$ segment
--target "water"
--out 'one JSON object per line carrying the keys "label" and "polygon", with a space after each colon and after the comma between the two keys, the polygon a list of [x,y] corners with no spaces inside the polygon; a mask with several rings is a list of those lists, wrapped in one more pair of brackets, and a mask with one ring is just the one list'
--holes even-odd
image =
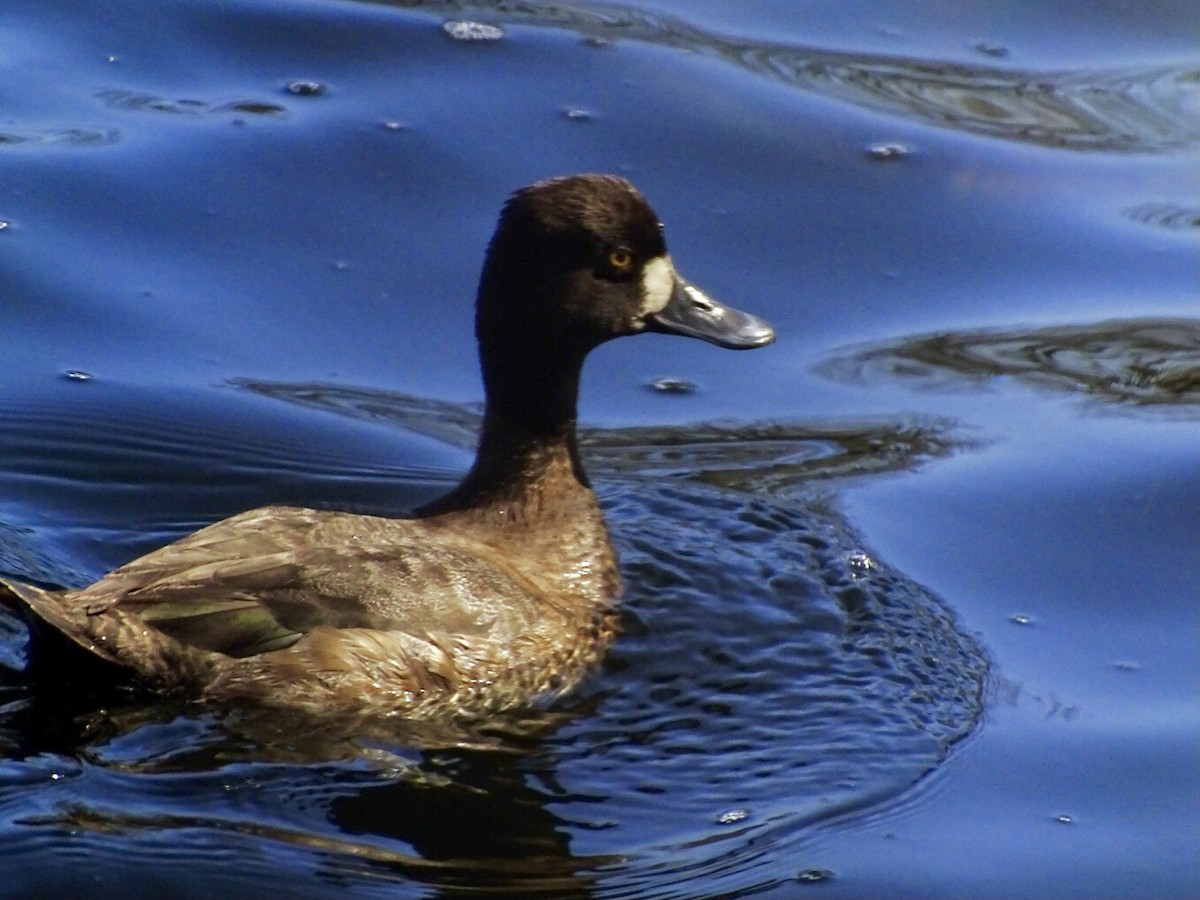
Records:
{"label": "water", "polygon": [[798,3],[517,4],[124,1],[84,14],[68,3],[7,1],[0,15],[0,334],[0,570],[75,585],[204,523],[266,501],[402,512],[443,489],[468,464],[480,393],[469,329],[474,281],[499,205],[512,188],[547,175],[598,169],[630,176],[658,208],[680,270],[707,290],[774,323],[778,344],[749,355],[654,336],[615,343],[594,354],[584,378],[585,448],[631,583],[622,635],[602,670],[566,701],[463,733],[393,723],[311,722],[118,694],[61,696],[26,677],[24,626],[0,611],[0,892],[5,896],[427,896],[764,897],[1180,897],[1197,895],[1197,730],[1200,324],[1197,320],[1200,106],[1194,5],[874,4],[826,9]]}

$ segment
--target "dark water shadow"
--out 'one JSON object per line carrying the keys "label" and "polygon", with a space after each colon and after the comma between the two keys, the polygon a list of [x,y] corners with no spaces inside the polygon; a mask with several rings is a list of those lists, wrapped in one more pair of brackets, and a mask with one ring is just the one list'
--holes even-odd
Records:
{"label": "dark water shadow", "polygon": [[455,0],[352,0],[359,2],[437,13],[450,18],[477,17],[488,23],[568,29],[593,42],[637,41],[716,57],[748,72],[812,93],[911,121],[1004,140],[1072,150],[1135,153],[1169,152],[1196,145],[1200,137],[1195,111],[1200,103],[1200,69],[1191,63],[1140,68],[1048,71],[1016,69],[748,41],[701,29],[680,18],[613,3],[568,4],[552,2],[505,4],[459,2]]}
{"label": "dark water shadow", "polygon": [[1194,418],[1200,401],[1200,320],[1181,318],[1148,318],[1105,321],[1093,324],[945,332],[905,338],[885,344],[853,348],[817,367],[820,373],[835,380],[867,385],[884,379],[899,380],[921,390],[942,392],[986,389],[996,378],[1008,377],[1034,387],[1076,394],[1086,399],[1091,409],[1128,414],[1161,414]]}

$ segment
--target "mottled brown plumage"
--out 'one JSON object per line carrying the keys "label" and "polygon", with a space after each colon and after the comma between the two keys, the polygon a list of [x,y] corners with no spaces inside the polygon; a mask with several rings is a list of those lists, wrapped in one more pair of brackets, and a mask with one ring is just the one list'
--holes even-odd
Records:
{"label": "mottled brown plumage", "polygon": [[362,709],[416,715],[507,707],[571,688],[606,648],[614,632],[613,606],[621,591],[617,563],[601,512],[580,464],[574,438],[579,373],[586,353],[609,338],[649,330],[687,334],[733,348],[762,346],[774,336],[765,322],[718,305],[679,278],[670,262],[656,216],[638,192],[619,177],[586,175],[541,182],[516,193],[504,209],[481,276],[476,323],[487,402],[477,460],[460,485],[407,520],[285,507],[264,507],[218,522],[115,570],[85,589],[55,592],[7,579],[0,586],[38,627],[54,629],[84,652],[119,667],[148,686],[214,700],[249,700],[321,711]]}

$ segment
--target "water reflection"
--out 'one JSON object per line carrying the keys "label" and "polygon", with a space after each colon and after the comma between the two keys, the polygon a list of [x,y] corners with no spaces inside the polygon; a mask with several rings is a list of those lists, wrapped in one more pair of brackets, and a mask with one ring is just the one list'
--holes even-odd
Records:
{"label": "water reflection", "polygon": [[[316,720],[288,712],[242,708],[201,710],[183,701],[138,697],[114,688],[65,693],[35,685],[0,693],[0,757],[22,763],[28,779],[6,778],[0,793],[0,819],[14,789],[20,788],[21,828],[64,843],[116,839],[127,857],[141,839],[152,843],[170,835],[175,861],[208,862],[214,833],[257,847],[255,857],[279,844],[317,853],[316,876],[340,884],[351,878],[431,885],[457,896],[455,888],[486,889],[491,896],[519,896],[517,889],[563,897],[586,897],[587,870],[620,861],[615,857],[572,855],[564,822],[546,808],[544,791],[533,786],[552,776],[547,772],[530,782],[524,757],[538,738],[563,720],[563,714],[530,713],[470,729],[449,724],[360,719],[354,721]],[[20,846],[0,851],[5,864],[19,864]]]}
{"label": "water reflection", "polygon": [[[638,477],[692,480],[776,498],[801,494],[813,482],[915,469],[926,462],[977,445],[952,419],[913,416],[739,424],[703,423],[679,427],[661,426],[596,429],[583,427],[578,434],[589,472],[598,477]],[[399,393],[316,382],[299,384],[235,378],[231,383],[253,393],[351,418],[392,423],[468,451],[474,448],[482,409]]]}
{"label": "water reflection", "polygon": [[489,22],[571,29],[592,42],[637,41],[713,55],[757,75],[862,107],[935,126],[1006,140],[1066,149],[1140,153],[1170,151],[1196,144],[1200,137],[1196,113],[1200,103],[1200,70],[1189,64],[1116,70],[1032,71],[861,53],[844,53],[818,48],[750,42],[704,30],[676,17],[616,4],[589,3],[586,7],[555,2],[508,4],[472,3],[455,0],[363,0],[457,17],[472,11]]}
{"label": "water reflection", "polygon": [[[502,753],[429,754],[423,762],[442,777],[441,783],[425,784],[408,778],[362,789],[358,793],[334,799],[329,808],[329,818],[344,834],[399,841],[412,847],[417,857],[405,867],[410,877],[418,867],[420,880],[439,887],[446,896],[461,896],[460,891],[513,896],[547,895],[566,899],[590,896],[589,886],[595,880],[588,870],[620,862],[619,857],[575,857],[571,852],[565,822],[547,809],[544,796],[530,787],[518,759]],[[395,864],[376,859],[371,865],[389,870]],[[398,810],[411,811],[406,815],[397,815]]]}
{"label": "water reflection", "polygon": [[[1190,63],[1114,70],[1038,71],[829,50],[823,48],[755,42],[702,29],[676,17],[617,4],[576,5],[553,2],[509,4],[467,3],[456,0],[359,0],[438,14],[457,20],[470,13],[496,23],[573,30],[594,45],[628,40],[711,55],[760,77],[885,114],[930,125],[1005,140],[1073,150],[1137,153],[1171,152],[1200,142],[1200,70]],[[286,108],[274,102],[251,99],[217,104],[191,97],[171,98],[144,91],[112,88],[93,95],[111,109],[179,115],[281,116]],[[117,127],[87,125],[55,127],[9,122],[0,132],[0,149],[32,143],[63,143],[83,147],[108,145],[122,138]]]}
{"label": "water reflection", "polygon": [[856,383],[871,383],[885,377],[909,381],[922,389],[941,391],[982,387],[995,377],[1008,376],[1033,386],[1081,394],[1112,409],[1165,410],[1193,417],[1200,402],[1200,320],[1180,318],[1150,318],[1105,321],[1095,324],[948,332],[905,338],[892,343],[853,350],[823,364],[818,370],[830,378]]}
{"label": "water reflection", "polygon": [[444,443],[468,450],[474,449],[482,418],[482,404],[459,405],[413,395],[320,382],[293,383],[234,377],[227,382],[233,387],[298,406],[333,413],[355,419],[389,422],[402,425],[405,429],[432,437]]}

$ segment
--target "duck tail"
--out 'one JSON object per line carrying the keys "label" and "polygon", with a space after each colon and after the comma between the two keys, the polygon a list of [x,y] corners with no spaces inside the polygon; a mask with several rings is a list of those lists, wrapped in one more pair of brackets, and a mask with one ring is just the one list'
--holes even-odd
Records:
{"label": "duck tail", "polygon": [[0,601],[20,611],[25,608],[40,600],[39,595],[49,594],[50,592],[12,578],[0,577]]}
{"label": "duck tail", "polygon": [[10,577],[0,577],[0,603],[16,610],[30,628],[36,643],[67,643],[91,656],[112,664],[121,665],[107,648],[99,645],[91,637],[86,626],[62,599],[66,592],[44,589]]}

